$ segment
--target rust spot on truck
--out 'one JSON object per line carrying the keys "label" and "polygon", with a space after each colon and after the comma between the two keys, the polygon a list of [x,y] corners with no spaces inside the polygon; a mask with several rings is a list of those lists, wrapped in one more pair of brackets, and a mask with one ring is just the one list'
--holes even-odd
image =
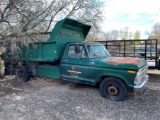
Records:
{"label": "rust spot on truck", "polygon": [[116,57],[112,59],[107,61],[108,64],[118,65],[119,64],[131,64],[138,65],[140,63],[140,59],[139,58],[135,58],[125,57],[127,58],[120,57]]}

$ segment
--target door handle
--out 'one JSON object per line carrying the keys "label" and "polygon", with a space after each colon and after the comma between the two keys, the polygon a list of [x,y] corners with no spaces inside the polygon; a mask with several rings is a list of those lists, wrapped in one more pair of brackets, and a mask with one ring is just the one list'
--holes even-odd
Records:
{"label": "door handle", "polygon": [[68,60],[64,60],[64,62],[68,62]]}
{"label": "door handle", "polygon": [[94,62],[90,62],[90,64],[93,64],[91,65],[96,64]]}

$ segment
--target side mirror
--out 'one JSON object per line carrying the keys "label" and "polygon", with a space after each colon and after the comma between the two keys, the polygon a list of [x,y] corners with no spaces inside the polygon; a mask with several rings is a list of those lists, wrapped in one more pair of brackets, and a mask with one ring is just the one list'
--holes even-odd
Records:
{"label": "side mirror", "polygon": [[74,47],[74,50],[76,54],[80,53],[80,47],[77,43]]}

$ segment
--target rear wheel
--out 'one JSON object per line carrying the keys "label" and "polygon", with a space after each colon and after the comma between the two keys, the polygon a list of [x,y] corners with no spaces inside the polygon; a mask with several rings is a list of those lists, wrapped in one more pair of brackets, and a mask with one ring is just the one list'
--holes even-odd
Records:
{"label": "rear wheel", "polygon": [[127,90],[125,85],[120,79],[112,77],[110,77],[105,79],[101,82],[100,87],[100,93],[102,97],[115,101],[124,101],[126,98],[127,94]]}
{"label": "rear wheel", "polygon": [[29,80],[29,75],[28,77],[26,66],[19,66],[17,70],[16,71],[16,78],[18,81],[25,82]]}

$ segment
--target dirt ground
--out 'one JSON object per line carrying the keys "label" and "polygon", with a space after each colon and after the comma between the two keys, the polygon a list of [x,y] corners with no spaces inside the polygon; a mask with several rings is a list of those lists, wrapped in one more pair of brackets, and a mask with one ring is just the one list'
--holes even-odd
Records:
{"label": "dirt ground", "polygon": [[[22,92],[27,93],[31,91],[32,92],[39,90],[42,88],[54,86],[58,85],[59,86],[63,87],[63,85],[73,86],[76,85],[75,88],[76,90],[76,87],[81,87],[85,86],[86,87],[92,87],[92,86],[70,82],[57,79],[53,79],[45,77],[34,77],[30,78],[30,80],[26,82],[20,82],[15,79],[15,76],[5,76],[4,78],[0,78],[0,97],[6,96],[16,92]],[[153,90],[160,90],[160,71],[156,70],[148,70],[149,80],[148,85],[147,83],[147,88],[149,88]],[[137,94],[139,93],[134,93]]]}
{"label": "dirt ground", "polygon": [[[12,118],[16,120],[24,118],[25,119],[53,119],[54,116],[56,120],[57,119],[97,119],[95,120],[102,119],[109,119],[113,120],[126,119],[130,120],[135,119],[135,120],[144,119],[153,119],[158,120],[160,117],[160,71],[156,70],[149,70],[148,72],[149,76],[149,80],[148,84],[144,88],[144,89],[138,92],[129,94],[127,100],[123,102],[116,102],[108,100],[101,98],[98,89],[94,87],[87,85],[69,82],[57,79],[53,79],[42,77],[34,77],[30,79],[30,81],[23,83],[15,80],[14,76],[8,76],[0,79],[0,119],[8,120]],[[41,109],[44,114],[40,115],[38,113],[32,114],[32,111],[24,114],[23,112],[25,109],[32,110],[34,106],[26,106],[32,99],[33,105],[37,105],[37,109]],[[56,109],[56,114],[51,112],[47,112],[50,107],[46,107],[46,100],[48,100],[51,98],[53,100],[48,102],[52,105],[53,109]],[[57,106],[56,102],[52,103],[53,101],[57,101],[57,97],[61,101],[63,101],[61,105],[60,104],[57,111]],[[12,105],[12,107],[8,108],[7,107],[8,104],[12,104],[16,100],[17,107]],[[73,110],[74,107],[81,110],[78,113]],[[36,101],[40,100],[44,106],[39,105]],[[20,110],[19,105],[24,106],[24,110]],[[19,102],[22,98],[27,100]],[[60,115],[61,112],[65,112],[63,116]],[[71,104],[69,108],[67,104]],[[67,112],[63,110],[67,108]],[[15,114],[11,114],[13,110]],[[21,117],[17,116],[19,113]],[[82,103],[78,106],[76,105]],[[5,114],[9,112],[10,114]],[[36,115],[39,115],[37,118]],[[73,99],[74,101],[70,100]]]}

